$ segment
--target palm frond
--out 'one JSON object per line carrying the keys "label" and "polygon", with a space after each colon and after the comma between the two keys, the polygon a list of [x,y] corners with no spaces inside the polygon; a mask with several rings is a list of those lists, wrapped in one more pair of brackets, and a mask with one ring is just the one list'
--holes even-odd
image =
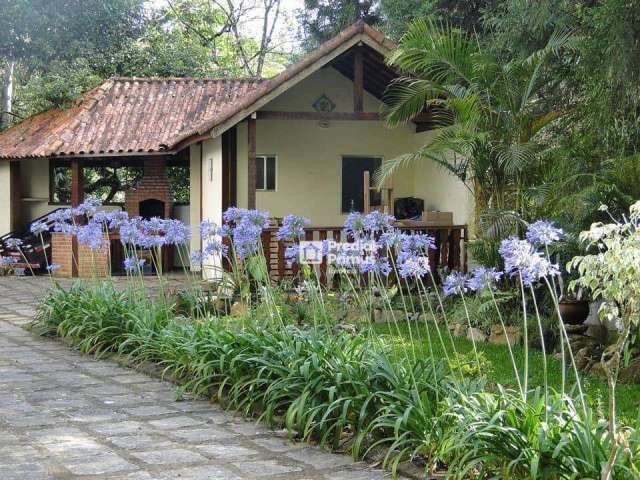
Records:
{"label": "palm frond", "polygon": [[474,71],[472,57],[478,51],[476,45],[472,42],[459,30],[451,29],[448,25],[435,22],[431,19],[418,19],[411,24],[400,42],[400,47],[393,52],[388,58],[388,63],[412,75],[428,79],[436,83],[456,83],[461,81],[468,84],[473,83]]}
{"label": "palm frond", "polygon": [[442,93],[442,89],[427,80],[413,79],[402,77],[392,83],[384,95],[382,113],[389,125],[393,127],[409,122],[413,118],[424,110],[425,106],[432,100],[437,99]]}
{"label": "palm frond", "polygon": [[519,228],[527,225],[516,211],[511,210],[491,209],[487,209],[480,217],[479,225],[484,238],[500,239],[517,234]]}

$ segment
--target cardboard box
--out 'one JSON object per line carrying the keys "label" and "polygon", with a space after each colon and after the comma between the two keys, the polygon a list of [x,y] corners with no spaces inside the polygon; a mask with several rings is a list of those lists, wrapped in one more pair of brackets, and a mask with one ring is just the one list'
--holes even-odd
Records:
{"label": "cardboard box", "polygon": [[427,225],[440,226],[446,226],[453,225],[453,212],[429,211],[425,211],[422,215],[421,221]]}

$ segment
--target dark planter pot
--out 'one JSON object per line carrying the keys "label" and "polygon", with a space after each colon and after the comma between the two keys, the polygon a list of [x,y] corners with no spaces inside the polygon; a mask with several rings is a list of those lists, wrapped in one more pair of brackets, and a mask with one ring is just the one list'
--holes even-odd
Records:
{"label": "dark planter pot", "polygon": [[589,314],[589,302],[582,300],[563,300],[559,304],[560,313],[564,323],[570,325],[579,325],[584,323]]}

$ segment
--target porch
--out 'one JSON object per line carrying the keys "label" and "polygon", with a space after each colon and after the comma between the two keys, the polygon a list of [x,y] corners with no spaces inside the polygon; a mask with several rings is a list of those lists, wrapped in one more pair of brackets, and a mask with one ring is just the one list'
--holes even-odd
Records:
{"label": "porch", "polygon": [[[465,225],[433,226],[405,226],[398,224],[398,228],[404,233],[425,233],[432,236],[435,240],[436,248],[429,252],[429,261],[431,270],[437,278],[442,269],[467,271],[467,256],[466,245],[468,230]],[[262,245],[270,277],[276,281],[294,278],[298,272],[298,268],[296,264],[289,265],[285,258],[285,250],[289,243],[276,238],[277,227],[270,227],[262,235]],[[344,226],[335,226],[331,227],[310,227],[305,229],[305,241],[317,241],[332,240],[336,242],[350,242],[343,230]],[[318,268],[320,282],[324,285],[331,285],[332,270],[325,256]]]}

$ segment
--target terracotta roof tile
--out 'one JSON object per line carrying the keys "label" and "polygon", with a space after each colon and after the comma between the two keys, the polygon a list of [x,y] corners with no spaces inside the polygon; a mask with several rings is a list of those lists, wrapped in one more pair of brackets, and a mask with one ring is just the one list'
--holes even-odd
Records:
{"label": "terracotta roof tile", "polygon": [[238,97],[254,90],[264,80],[250,79],[205,78],[196,80],[189,78],[117,78],[108,80],[82,97],[74,106],[66,110],[56,109],[33,116],[0,133],[0,158],[42,157],[81,154],[95,154],[119,152],[152,152],[165,150],[168,140],[190,130],[228,105],[235,103]]}

